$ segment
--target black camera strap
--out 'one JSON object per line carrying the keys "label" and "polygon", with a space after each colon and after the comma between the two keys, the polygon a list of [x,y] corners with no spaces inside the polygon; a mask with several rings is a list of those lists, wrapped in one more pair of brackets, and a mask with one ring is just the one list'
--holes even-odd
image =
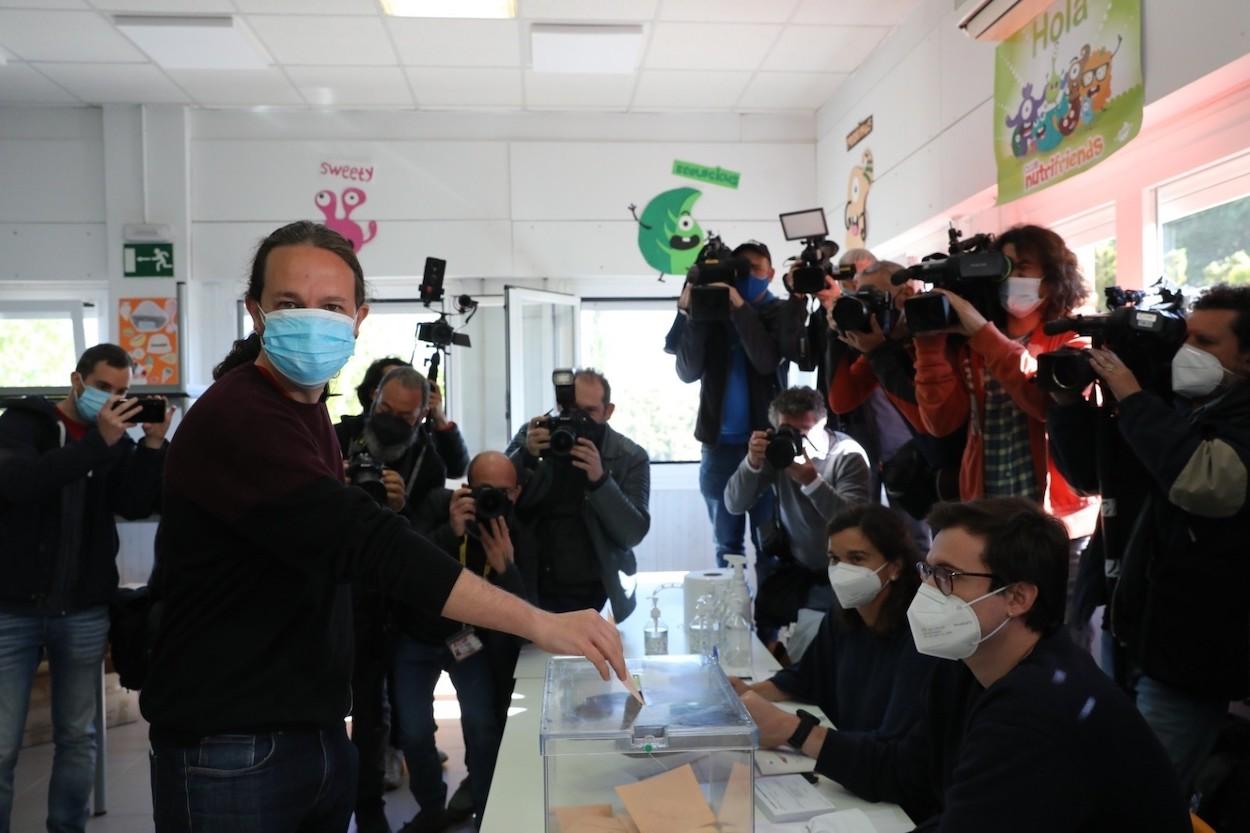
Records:
{"label": "black camera strap", "polygon": [[426,454],[430,446],[433,441],[432,437],[426,434],[422,443],[422,447],[415,464],[405,484],[405,498],[409,495],[422,466]]}

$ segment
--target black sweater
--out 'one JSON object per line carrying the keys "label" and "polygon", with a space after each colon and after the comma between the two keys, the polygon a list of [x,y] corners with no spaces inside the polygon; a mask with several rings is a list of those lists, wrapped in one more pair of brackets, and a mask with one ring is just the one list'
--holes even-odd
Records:
{"label": "black sweater", "polygon": [[155,734],[186,741],[218,733],[260,731],[283,727],[333,727],[349,712],[352,641],[350,582],[358,579],[422,607],[441,611],[462,567],[359,489],[344,486],[339,445],[323,404],[304,404],[288,399],[264,373],[251,363],[226,374],[188,412],[170,448],[166,468],[164,512],[156,540],[157,563],[151,584],[159,620],[149,675],[141,696],[141,707]]}
{"label": "black sweater", "polygon": [[820,707],[842,734],[853,732],[884,738],[904,735],[920,717],[931,677],[939,660],[917,653],[907,624],[886,635],[878,634],[859,622],[852,624],[842,621],[846,611],[836,608],[826,614],[817,636],[797,664],[776,674],[771,681],[794,700],[812,703]]}
{"label": "black sweater", "polygon": [[917,830],[968,833],[1101,833],[1112,830],[1188,833],[1192,825],[1171,764],[1158,740],[1129,700],[1100,669],[1060,631],[1039,641],[1030,655],[988,689],[983,689],[963,662],[943,662],[935,672],[925,712],[906,737],[882,741],[863,734],[831,732],[820,754],[820,770],[864,799],[899,802],[914,819],[926,819]]}

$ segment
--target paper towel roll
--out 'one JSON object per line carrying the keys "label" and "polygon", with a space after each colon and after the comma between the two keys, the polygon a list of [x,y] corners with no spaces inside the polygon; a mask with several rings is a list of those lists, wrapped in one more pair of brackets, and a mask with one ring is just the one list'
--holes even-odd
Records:
{"label": "paper towel roll", "polygon": [[732,568],[692,571],[686,574],[683,585],[684,622],[687,627],[693,615],[696,602],[699,597],[704,594],[717,594],[724,588],[728,586],[733,577],[733,572]]}

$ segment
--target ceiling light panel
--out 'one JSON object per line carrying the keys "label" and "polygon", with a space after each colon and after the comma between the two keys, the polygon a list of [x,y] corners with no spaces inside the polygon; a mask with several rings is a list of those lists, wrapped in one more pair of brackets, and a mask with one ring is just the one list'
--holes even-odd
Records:
{"label": "ceiling light panel", "polygon": [[266,68],[270,62],[267,55],[241,22],[230,16],[136,15],[117,14],[113,17],[116,27],[161,66],[167,69],[214,69],[257,70]]}
{"label": "ceiling light panel", "polygon": [[643,36],[643,27],[638,25],[534,24],[531,28],[531,47],[532,69],[537,73],[601,74],[630,74],[636,70]]}

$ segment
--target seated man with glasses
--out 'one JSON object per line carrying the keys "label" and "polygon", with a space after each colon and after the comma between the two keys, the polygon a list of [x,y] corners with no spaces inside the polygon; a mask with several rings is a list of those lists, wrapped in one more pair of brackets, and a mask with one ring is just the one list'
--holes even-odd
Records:
{"label": "seated man with glasses", "polygon": [[902,738],[882,740],[860,733],[829,732],[819,750],[819,771],[866,799],[899,802],[923,831],[1046,833],[1134,830],[1181,833],[1192,829],[1179,785],[1163,748],[1129,700],[1062,629],[1068,558],[1066,527],[1031,501],[1018,498],[989,498],[961,504],[939,504],[927,519],[936,536],[926,561],[918,564],[923,581],[907,615],[918,652],[947,660],[934,673],[920,721]]}

